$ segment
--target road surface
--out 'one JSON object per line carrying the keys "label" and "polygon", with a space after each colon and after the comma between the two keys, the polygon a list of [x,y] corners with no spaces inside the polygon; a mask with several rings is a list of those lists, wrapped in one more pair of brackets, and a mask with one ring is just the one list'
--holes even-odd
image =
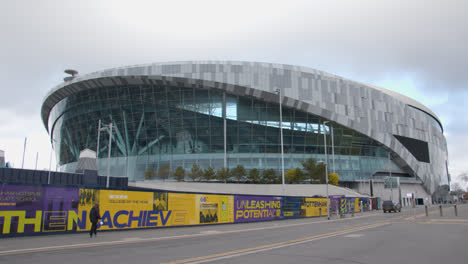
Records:
{"label": "road surface", "polygon": [[10,238],[0,239],[0,263],[98,263],[102,264],[131,263],[300,263],[422,263],[465,263],[468,258],[468,205],[459,205],[457,218],[454,214],[453,206],[444,209],[444,217],[439,217],[439,207],[431,207],[429,217],[425,217],[424,208],[403,208],[401,213],[384,213],[377,211],[328,220],[324,218],[313,218],[253,223],[125,231],[99,232],[97,238],[90,239],[88,233]]}

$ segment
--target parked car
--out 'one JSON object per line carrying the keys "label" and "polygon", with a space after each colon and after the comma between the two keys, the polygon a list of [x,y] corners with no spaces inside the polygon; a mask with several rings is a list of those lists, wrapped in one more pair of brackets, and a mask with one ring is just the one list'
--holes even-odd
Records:
{"label": "parked car", "polygon": [[382,207],[384,213],[393,211],[394,212],[401,212],[401,205],[390,200],[386,200],[388,201],[384,201]]}

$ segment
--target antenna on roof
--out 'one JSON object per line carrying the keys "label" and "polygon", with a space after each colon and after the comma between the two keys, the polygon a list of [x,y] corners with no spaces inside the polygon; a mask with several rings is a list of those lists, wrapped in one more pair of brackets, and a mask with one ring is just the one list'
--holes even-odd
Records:
{"label": "antenna on roof", "polygon": [[71,69],[67,69],[64,71],[67,75],[68,74],[72,76],[68,76],[64,78],[64,80],[65,82],[73,80],[78,73],[76,70]]}

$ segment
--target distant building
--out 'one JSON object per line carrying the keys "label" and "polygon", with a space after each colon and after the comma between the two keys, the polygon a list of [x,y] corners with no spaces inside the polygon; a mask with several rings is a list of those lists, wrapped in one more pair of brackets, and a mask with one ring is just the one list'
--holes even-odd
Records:
{"label": "distant building", "polygon": [[5,152],[2,150],[0,150],[0,167],[5,167]]}

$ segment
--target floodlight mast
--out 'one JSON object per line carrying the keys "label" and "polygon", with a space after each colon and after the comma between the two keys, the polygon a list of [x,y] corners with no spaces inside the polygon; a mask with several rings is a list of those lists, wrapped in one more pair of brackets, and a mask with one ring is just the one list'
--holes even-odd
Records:
{"label": "floodlight mast", "polygon": [[78,73],[76,70],[72,69],[65,69],[67,70],[63,70],[65,71],[63,72],[72,76],[68,76],[64,78],[64,81],[67,82],[73,80]]}
{"label": "floodlight mast", "polygon": [[63,72],[70,75],[72,75],[72,77],[75,77],[78,73],[76,70],[72,69],[67,69]]}

